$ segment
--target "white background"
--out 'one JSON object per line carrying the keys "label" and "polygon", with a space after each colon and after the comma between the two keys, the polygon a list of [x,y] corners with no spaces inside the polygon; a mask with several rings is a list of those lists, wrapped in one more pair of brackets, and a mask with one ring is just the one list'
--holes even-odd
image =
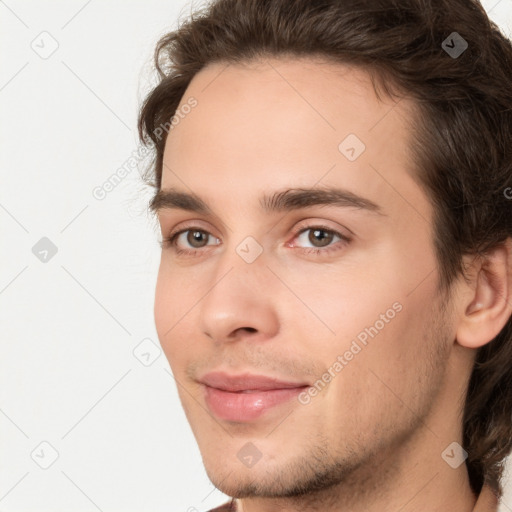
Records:
{"label": "white background", "polygon": [[[181,0],[125,2],[110,0],[36,1],[0,0],[0,136],[2,141],[0,203],[1,254],[0,277],[0,512],[113,511],[204,511],[227,500],[206,477],[198,448],[183,413],[168,363],[159,350],[153,315],[154,289],[159,260],[158,229],[146,210],[151,190],[145,187],[136,168],[101,201],[91,194],[134,154],[139,144],[136,131],[137,110],[149,87],[152,52],[159,36],[176,27],[177,18],[200,4]],[[485,9],[509,38],[512,30],[512,0],[483,1]],[[31,250],[43,236],[51,240],[58,252],[44,263]],[[500,512],[512,511],[512,482],[510,478]],[[140,359],[154,361],[147,367],[133,354],[150,352]],[[44,55],[58,45],[52,56]]]}

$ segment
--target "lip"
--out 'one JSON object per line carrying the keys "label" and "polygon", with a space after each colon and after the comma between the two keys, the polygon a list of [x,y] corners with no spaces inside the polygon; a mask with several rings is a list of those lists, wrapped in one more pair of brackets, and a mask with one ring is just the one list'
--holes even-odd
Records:
{"label": "lip", "polygon": [[264,391],[282,389],[288,389],[301,387],[309,385],[303,382],[293,382],[281,380],[277,378],[251,374],[247,373],[238,375],[232,375],[222,372],[209,372],[199,379],[199,382],[213,388],[231,392],[249,391]]}
{"label": "lip", "polygon": [[230,375],[220,372],[212,372],[203,376],[200,381],[204,386],[204,398],[207,406],[214,415],[223,420],[238,422],[247,422],[255,420],[269,410],[291,400],[309,386],[309,384],[285,381],[275,378],[258,375],[245,374],[241,375]]}

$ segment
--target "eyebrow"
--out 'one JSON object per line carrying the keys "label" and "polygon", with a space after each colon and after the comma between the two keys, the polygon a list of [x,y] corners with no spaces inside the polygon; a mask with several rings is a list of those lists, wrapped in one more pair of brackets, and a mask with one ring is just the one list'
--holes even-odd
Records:
{"label": "eyebrow", "polygon": [[[259,203],[266,214],[296,210],[315,206],[332,205],[339,207],[351,207],[385,216],[380,206],[370,200],[345,189],[331,187],[325,188],[294,188],[277,191],[270,195],[266,194],[260,197]],[[206,202],[194,193],[190,193],[171,188],[169,189],[160,189],[154,196],[149,205],[150,211],[157,214],[163,210],[174,209],[180,209],[210,216],[215,216],[214,212]]]}

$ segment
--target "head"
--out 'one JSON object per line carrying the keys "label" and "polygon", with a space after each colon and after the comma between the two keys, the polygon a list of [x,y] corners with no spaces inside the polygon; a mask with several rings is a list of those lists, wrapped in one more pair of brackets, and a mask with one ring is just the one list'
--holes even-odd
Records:
{"label": "head", "polygon": [[[476,493],[487,480],[499,494],[503,460],[512,448],[512,349],[512,198],[512,46],[476,1],[381,0],[309,3],[293,1],[217,0],[159,41],[154,59],[161,79],[142,105],[139,122],[140,138],[154,149],[154,162],[146,177],[156,192],[150,208],[157,213],[163,237],[174,241],[163,245],[155,299],[155,319],[158,335],[176,379],[182,404],[199,446],[208,476],[225,493],[234,496],[297,496],[364,475],[365,466],[394,461],[382,474],[400,469],[409,446],[428,438],[441,457],[445,432],[461,443],[468,455],[464,468]],[[217,368],[230,373],[259,373],[309,385],[301,395],[249,422],[224,421],[206,406],[201,376]],[[444,44],[454,31],[469,45],[455,58]],[[259,460],[249,467],[242,460],[245,452]]]}

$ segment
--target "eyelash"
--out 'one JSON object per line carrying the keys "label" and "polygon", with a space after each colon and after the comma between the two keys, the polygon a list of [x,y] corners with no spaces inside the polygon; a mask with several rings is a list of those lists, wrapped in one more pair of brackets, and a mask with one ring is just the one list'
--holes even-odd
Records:
{"label": "eyelash", "polygon": [[[179,249],[176,244],[176,241],[179,235],[188,231],[198,231],[208,235],[212,235],[209,232],[196,226],[189,226],[178,231],[172,232],[169,236],[164,238],[160,244],[161,249],[172,249],[178,256],[199,256],[203,249]],[[301,226],[292,234],[294,239],[301,234],[310,230],[320,230],[339,237],[342,244],[344,246],[350,242],[350,238],[326,226],[314,224],[315,225]],[[328,245],[326,249],[316,248],[302,248],[296,249],[308,254],[313,254],[317,255],[321,253],[326,253],[342,249],[339,247]]]}

